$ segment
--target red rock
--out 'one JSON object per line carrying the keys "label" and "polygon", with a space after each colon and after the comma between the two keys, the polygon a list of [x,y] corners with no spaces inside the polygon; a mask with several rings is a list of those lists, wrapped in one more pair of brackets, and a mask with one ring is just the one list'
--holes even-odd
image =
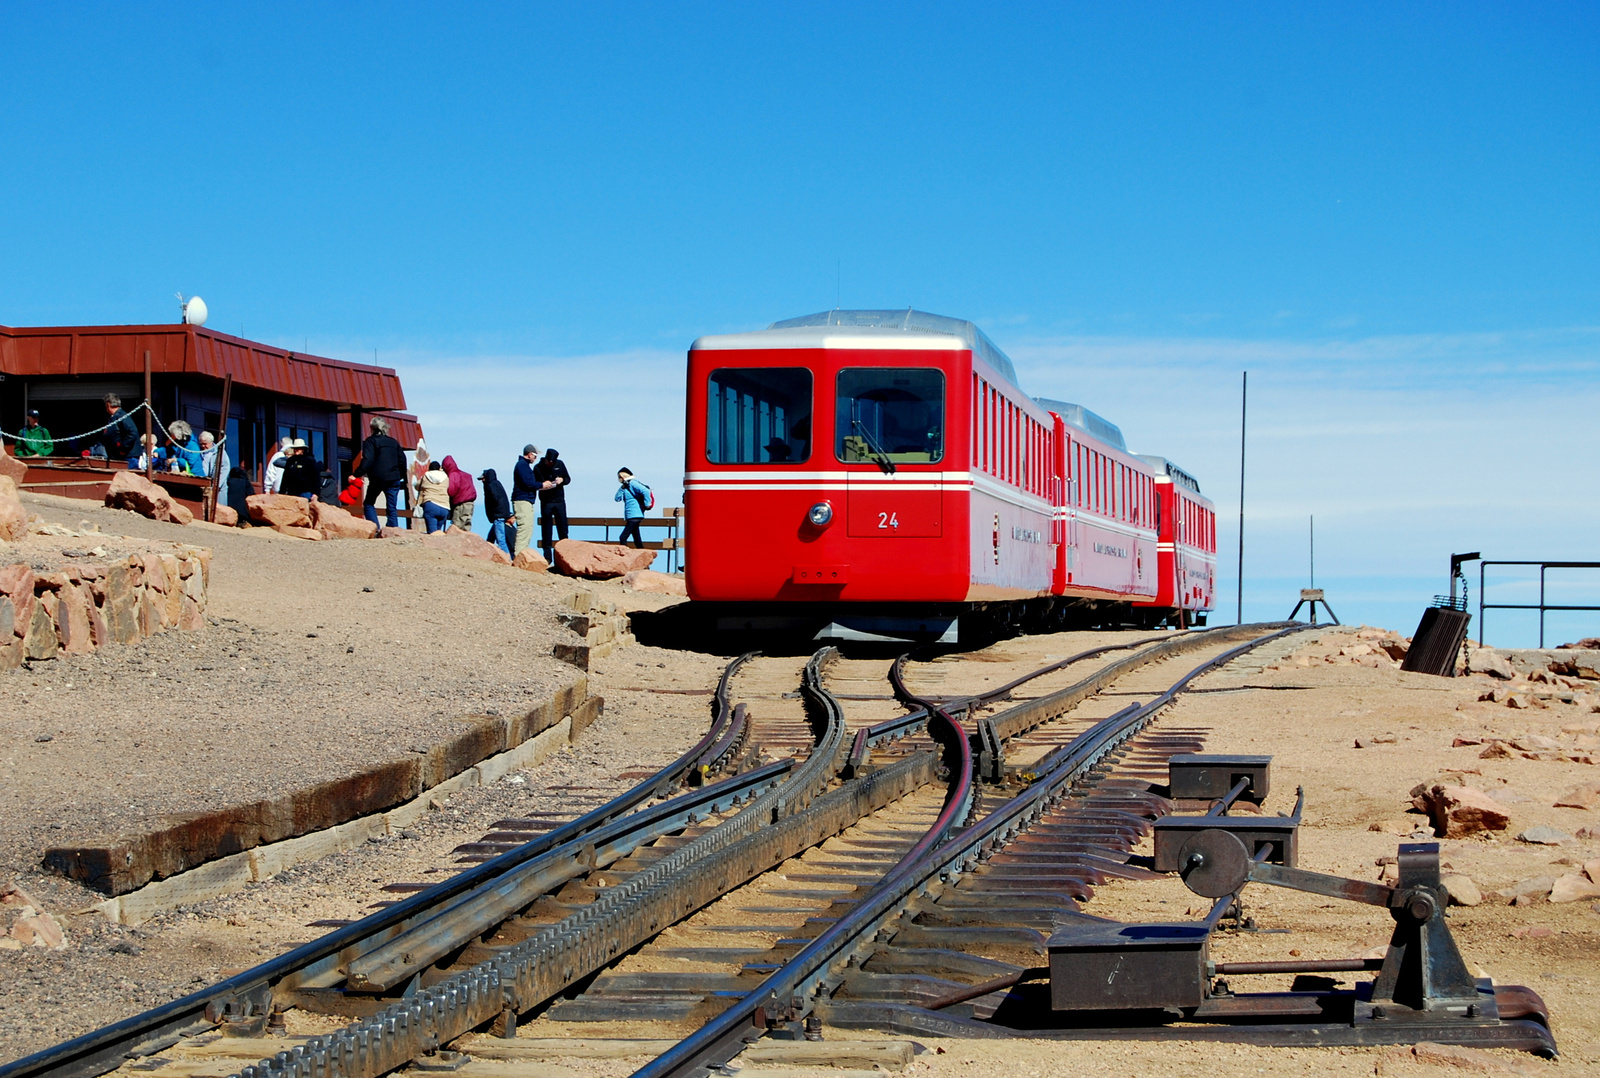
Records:
{"label": "red rock", "polygon": [[164,594],[168,590],[169,584],[166,566],[159,555],[151,553],[145,553],[138,556],[144,568],[145,575],[144,580],[146,586]]}
{"label": "red rock", "polygon": [[117,472],[110,484],[103,503],[109,507],[129,510],[151,519],[186,525],[192,522],[193,514],[184,506],[178,503],[164,490],[137,471],[127,470]]}
{"label": "red rock", "polygon": [[23,640],[13,638],[9,644],[0,644],[0,671],[14,670],[20,667],[24,659],[25,646]]}
{"label": "red rock", "polygon": [[452,528],[447,531],[436,532],[423,538],[422,545],[435,550],[504,565],[512,564],[512,558],[499,548],[466,528]]}
{"label": "red rock", "polygon": [[530,548],[516,553],[512,560],[512,565],[517,568],[535,572],[549,572],[550,564],[536,551]]}
{"label": "red rock", "polygon": [[32,614],[24,640],[24,657],[29,660],[39,660],[53,658],[59,650],[60,638],[55,624],[44,602],[36,602],[33,606]]}
{"label": "red rock", "polygon": [[22,539],[27,533],[28,513],[14,493],[0,492],[0,539],[14,541]]}
{"label": "red rock", "polygon": [[51,915],[46,912],[40,912],[33,915],[20,917],[11,929],[11,934],[23,945],[62,951],[67,945],[65,934]]}
{"label": "red rock", "polygon": [[182,599],[180,619],[177,626],[184,631],[194,631],[204,627],[204,619],[199,607],[195,601],[186,595]]}
{"label": "red rock", "polygon": [[1510,758],[1514,755],[1503,741],[1494,740],[1478,754],[1480,759],[1495,759]]}
{"label": "red rock", "polygon": [[229,505],[218,505],[214,511],[214,522],[220,526],[237,527],[239,522],[238,512]]}
{"label": "red rock", "polygon": [[1464,747],[1481,745],[1483,742],[1481,738],[1476,738],[1456,736],[1452,743],[1452,747]]}
{"label": "red rock", "polygon": [[310,527],[310,504],[305,498],[278,494],[249,495],[246,500],[250,518],[253,522],[269,526]]}
{"label": "red rock", "polygon": [[91,604],[87,603],[83,592],[76,585],[60,589],[56,621],[59,626],[62,650],[69,654],[86,654],[95,648],[89,616]]}
{"label": "red rock", "polygon": [[321,532],[306,526],[272,524],[272,528],[279,533],[293,537],[308,540],[319,541],[324,538]]}
{"label": "red rock", "polygon": [[1584,809],[1591,809],[1600,804],[1600,785],[1589,785],[1576,787],[1559,795],[1554,802],[1554,807],[1566,807]]}
{"label": "red rock", "polygon": [[655,561],[655,551],[632,549],[623,545],[595,543],[569,539],[558,541],[554,547],[556,568],[563,574],[591,579],[611,579],[624,576],[630,572],[646,569]]}
{"label": "red rock", "polygon": [[34,592],[35,575],[28,564],[16,564],[0,568],[0,593],[9,597],[13,610],[14,633],[19,636],[25,633],[30,620],[35,599]]}
{"label": "red rock", "polygon": [[687,596],[686,582],[682,576],[659,573],[648,569],[642,569],[625,574],[622,579],[623,585],[639,592],[680,596]]}
{"label": "red rock", "polygon": [[325,539],[370,539],[376,536],[378,525],[361,517],[357,517],[340,507],[322,502],[314,502],[310,508],[310,526],[321,532]]}
{"label": "red rock", "polygon": [[1482,791],[1471,787],[1434,785],[1424,796],[1428,812],[1437,836],[1455,838],[1485,830],[1503,830],[1509,825],[1509,815],[1503,807]]}
{"label": "red rock", "polygon": [[[110,642],[109,630],[100,607],[96,605],[97,595],[91,585],[100,583],[97,581],[81,586],[87,606],[87,613],[90,625],[92,643],[98,648]],[[98,597],[103,599],[103,589]]]}
{"label": "red rock", "polygon": [[1548,899],[1553,903],[1566,903],[1600,898],[1600,884],[1596,884],[1585,877],[1576,873],[1569,873],[1558,878],[1553,886]]}
{"label": "red rock", "polygon": [[18,488],[23,483],[27,466],[8,452],[4,446],[0,444],[0,475],[10,479]]}
{"label": "red rock", "polygon": [[1515,671],[1507,660],[1493,649],[1479,648],[1470,653],[1469,663],[1472,673],[1484,673],[1502,680],[1510,680],[1515,677]]}

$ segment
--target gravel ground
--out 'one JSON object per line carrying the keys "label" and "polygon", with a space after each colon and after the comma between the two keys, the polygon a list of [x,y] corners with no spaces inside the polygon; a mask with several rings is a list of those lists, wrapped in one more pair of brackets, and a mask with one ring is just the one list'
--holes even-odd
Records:
{"label": "gravel ground", "polygon": [[[45,899],[38,874],[18,879],[66,925],[66,950],[0,950],[0,1061],[13,1059],[192,992],[236,970],[251,966],[328,931],[308,923],[325,918],[355,918],[398,896],[382,889],[389,882],[443,880],[463,867],[450,852],[461,843],[477,840],[500,818],[555,811],[573,817],[635,784],[634,772],[657,768],[675,758],[704,733],[709,721],[709,695],[659,690],[710,689],[723,668],[720,659],[634,646],[598,662],[590,673],[593,690],[607,697],[607,711],[587,729],[579,742],[531,769],[510,774],[492,786],[458,791],[402,834],[294,868],[228,897],[171,910],[135,928],[109,923],[99,915],[71,915],[72,906]],[[320,1032],[343,1022],[295,1012],[289,1016],[291,1033]],[[13,911],[0,910],[0,929]]]}
{"label": "gravel ground", "polygon": [[558,601],[573,588],[568,581],[450,556],[398,542],[315,542],[166,524],[64,498],[24,496],[31,510],[74,529],[86,520],[111,535],[164,539],[208,546],[214,550],[206,630],[195,633],[166,632],[134,646],[110,646],[89,656],[59,658],[3,675],[9,704],[0,714],[0,879],[13,878],[54,908],[78,908],[94,895],[36,869],[45,847],[137,828],[145,816],[252,802],[418,750],[463,727],[457,717],[474,713],[519,714],[577,674],[551,656],[552,643],[568,636],[555,619]]}

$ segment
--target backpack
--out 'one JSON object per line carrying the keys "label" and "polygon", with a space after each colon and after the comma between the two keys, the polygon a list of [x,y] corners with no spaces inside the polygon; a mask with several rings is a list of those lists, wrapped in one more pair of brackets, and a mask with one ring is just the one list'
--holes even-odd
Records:
{"label": "backpack", "polygon": [[634,495],[638,498],[642,511],[648,511],[656,507],[655,497],[650,487],[634,479],[632,483]]}

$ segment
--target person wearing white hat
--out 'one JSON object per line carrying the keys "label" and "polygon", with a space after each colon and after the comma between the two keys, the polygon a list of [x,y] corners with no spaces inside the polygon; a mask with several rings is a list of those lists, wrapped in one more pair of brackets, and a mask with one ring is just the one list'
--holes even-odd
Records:
{"label": "person wearing white hat", "polygon": [[309,501],[315,501],[321,485],[320,470],[317,463],[310,455],[305,442],[299,438],[290,442],[287,459],[279,486],[279,493],[305,498]]}

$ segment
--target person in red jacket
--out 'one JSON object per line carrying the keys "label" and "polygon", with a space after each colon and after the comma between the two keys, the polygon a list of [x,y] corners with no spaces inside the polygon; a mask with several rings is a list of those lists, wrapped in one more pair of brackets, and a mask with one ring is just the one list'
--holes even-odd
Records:
{"label": "person in red jacket", "polygon": [[448,476],[448,493],[451,510],[451,526],[470,530],[477,496],[476,486],[471,476],[457,466],[452,456],[447,456],[442,460],[443,468]]}

